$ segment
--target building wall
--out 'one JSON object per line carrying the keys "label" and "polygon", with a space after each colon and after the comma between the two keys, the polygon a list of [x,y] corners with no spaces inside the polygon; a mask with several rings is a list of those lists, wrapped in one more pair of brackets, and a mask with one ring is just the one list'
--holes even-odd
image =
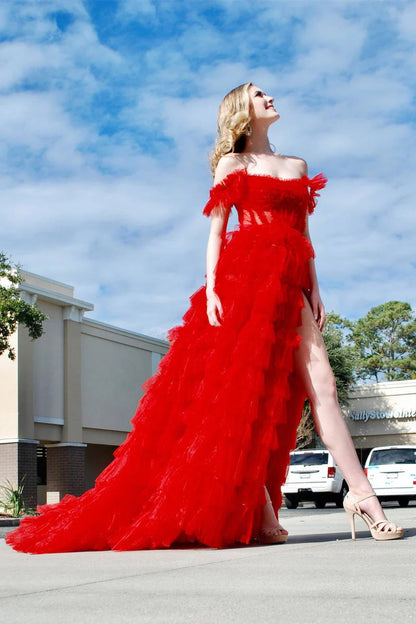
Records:
{"label": "building wall", "polygon": [[[136,410],[139,399],[142,395],[141,385],[152,375],[156,354],[158,361],[166,350],[166,344],[156,345],[154,341],[133,334],[125,331],[91,321],[85,321],[82,326],[81,346],[83,371],[81,405],[84,429],[129,432],[131,428],[130,421]],[[93,433],[89,432],[87,441],[92,442]]]}
{"label": "building wall", "polygon": [[416,444],[416,380],[388,382],[362,386],[358,386],[350,393],[348,409],[344,411],[349,430],[353,438],[356,448],[371,448],[378,446],[401,444]]}
{"label": "building wall", "polygon": [[[12,439],[18,437],[18,364],[17,360],[12,360],[7,357],[6,351],[0,358],[0,439]],[[17,352],[17,332],[10,338],[10,344]]]}
{"label": "building wall", "polygon": [[[16,360],[11,362],[4,353],[0,360],[0,486],[9,478],[16,486],[23,474],[27,475],[27,503],[31,505],[57,502],[67,493],[78,495],[93,486],[95,478],[113,459],[112,453],[125,439],[131,428],[131,421],[142,393],[141,386],[156,370],[158,363],[169,348],[167,342],[84,318],[84,313],[93,310],[92,304],[75,299],[73,287],[26,272],[21,296],[35,304],[50,317],[44,322],[44,335],[36,341],[30,340],[25,327],[19,327],[11,342],[16,347]],[[36,452],[37,447],[46,448],[47,483],[38,482]]]}
{"label": "building wall", "polygon": [[57,420],[63,421],[64,417],[64,331],[63,308],[46,301],[39,302],[39,306],[49,317],[44,326],[45,332],[42,338],[31,343],[33,354],[33,363],[32,378],[33,394],[31,404],[33,411],[34,422],[53,422]]}

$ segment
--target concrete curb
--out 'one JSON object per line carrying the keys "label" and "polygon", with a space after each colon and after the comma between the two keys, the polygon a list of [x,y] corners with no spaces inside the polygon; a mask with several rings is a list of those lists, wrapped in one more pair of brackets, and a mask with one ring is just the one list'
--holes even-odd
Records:
{"label": "concrete curb", "polygon": [[6,517],[2,516],[4,517],[0,517],[0,528],[2,527],[15,526],[19,526],[21,519],[26,516],[22,516],[18,518],[10,517]]}

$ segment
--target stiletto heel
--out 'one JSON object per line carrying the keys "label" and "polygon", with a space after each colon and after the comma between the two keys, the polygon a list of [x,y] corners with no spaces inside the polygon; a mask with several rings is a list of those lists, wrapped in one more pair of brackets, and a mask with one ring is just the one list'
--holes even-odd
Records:
{"label": "stiletto heel", "polygon": [[355,520],[354,516],[357,515],[362,518],[367,525],[370,531],[372,536],[375,540],[382,541],[403,538],[403,529],[399,527],[395,524],[386,520],[382,520],[374,522],[367,512],[361,510],[359,503],[376,495],[374,493],[366,496],[360,499],[354,499],[353,495],[349,491],[344,499],[343,504],[345,510],[350,520],[352,539],[356,540],[355,529]]}
{"label": "stiletto heel", "polygon": [[354,513],[351,513],[348,509],[347,514],[349,518],[351,530],[352,538],[354,540],[356,539],[355,528],[355,524]]}

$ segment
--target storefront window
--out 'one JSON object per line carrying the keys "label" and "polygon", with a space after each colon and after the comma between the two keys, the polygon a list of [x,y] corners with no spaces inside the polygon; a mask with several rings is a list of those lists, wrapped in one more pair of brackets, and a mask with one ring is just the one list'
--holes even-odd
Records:
{"label": "storefront window", "polygon": [[47,473],[47,448],[38,446],[37,449],[37,485],[46,485]]}

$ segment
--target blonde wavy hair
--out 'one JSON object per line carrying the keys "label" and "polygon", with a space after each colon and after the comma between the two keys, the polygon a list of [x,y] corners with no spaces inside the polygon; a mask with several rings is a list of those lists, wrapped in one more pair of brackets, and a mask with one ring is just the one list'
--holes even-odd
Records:
{"label": "blonde wavy hair", "polygon": [[253,83],[248,82],[233,89],[225,96],[220,105],[218,115],[218,133],[217,140],[213,149],[209,156],[209,160],[212,174],[214,175],[218,162],[222,156],[228,153],[239,153],[243,151],[246,142],[246,138],[250,133],[250,102],[248,90]]}

